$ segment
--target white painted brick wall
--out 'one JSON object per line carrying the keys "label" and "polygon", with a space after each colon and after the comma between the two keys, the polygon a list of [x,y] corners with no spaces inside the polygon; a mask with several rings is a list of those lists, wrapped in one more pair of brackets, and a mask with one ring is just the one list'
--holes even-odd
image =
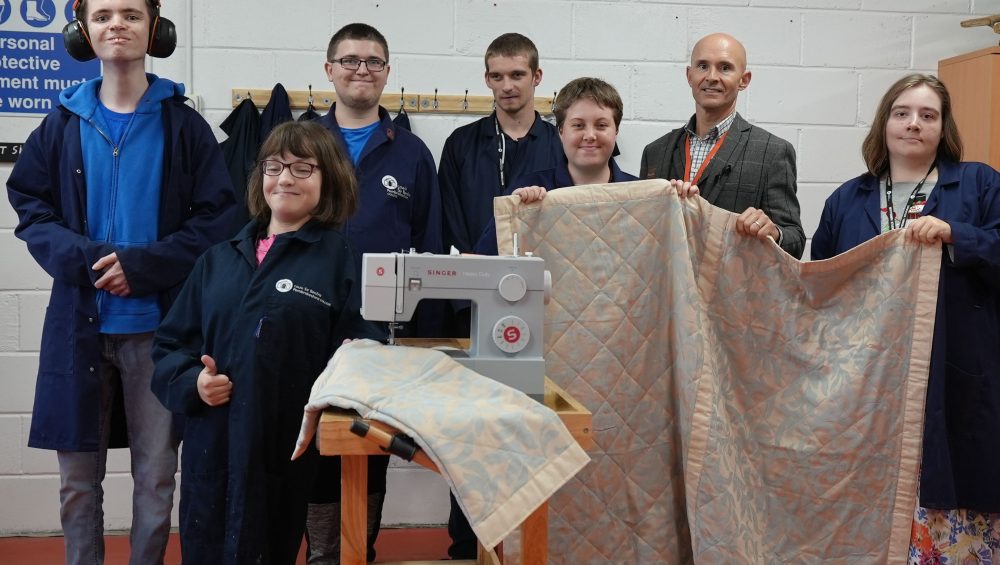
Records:
{"label": "white painted brick wall", "polygon": [[803,16],[803,41],[802,64],[808,66],[837,67],[857,67],[859,61],[869,61],[863,66],[904,69],[909,65],[911,57],[910,49],[912,16],[905,14],[872,14],[860,12],[840,13],[813,12]]}
{"label": "white painted brick wall", "polygon": [[17,295],[8,293],[0,295],[0,352],[17,351],[19,344],[19,319]]}
{"label": "white painted brick wall", "polygon": [[[0,395],[0,414],[14,414],[23,415],[29,410],[33,402],[35,378],[38,366],[38,356],[34,353],[5,352],[0,354],[0,377],[3,383],[3,391]],[[14,455],[9,452],[0,452],[0,458]],[[6,317],[6,311],[2,312]]]}
{"label": "white painted brick wall", "polygon": [[804,68],[779,68],[765,67],[753,73],[750,84],[746,91],[749,102],[746,112],[751,120],[759,122],[853,126],[857,119],[857,93],[858,76],[856,71],[848,69]]}
{"label": "white painted brick wall", "polygon": [[[289,89],[331,90],[323,71],[326,43],[334,30],[354,20],[372,23],[387,35],[392,57],[387,92],[407,92],[484,95],[482,53],[495,35],[514,30],[532,37],[540,48],[544,77],[537,93],[549,96],[574,76],[597,75],[617,85],[626,105],[619,141],[623,169],[637,173],[643,146],[689,118],[693,106],[683,74],[689,51],[695,40],[712,31],[727,31],[740,37],[748,48],[753,79],[737,107],[748,118],[788,140],[796,147],[804,228],[808,235],[815,230],[825,197],[841,182],[863,172],[859,148],[879,98],[890,83],[910,71],[934,72],[940,59],[997,44],[998,37],[985,28],[961,29],[957,23],[972,16],[1000,13],[1000,0],[681,0],[651,1],[377,0],[303,0],[283,4],[277,13],[274,2],[233,0],[193,2],[193,27],[187,24],[186,0],[168,0],[162,11],[178,25],[180,47],[171,59],[149,61],[151,71],[183,82],[204,101],[206,119],[216,127],[230,113],[230,88],[269,88],[279,80]],[[5,386],[0,403],[0,533],[58,531],[58,476],[54,453],[26,448],[41,323],[51,282],[12,233],[17,220],[5,198],[0,206],[0,381]],[[385,523],[443,523],[448,513],[444,481],[418,468],[395,461],[391,469]],[[130,514],[127,452],[118,450],[110,456],[106,523],[109,528],[126,528]],[[415,131],[438,157],[447,134],[473,117],[410,115]],[[21,141],[38,123],[40,118],[5,115],[0,116],[0,141]],[[188,69],[187,45],[194,43],[193,69]],[[0,182],[6,182],[11,166],[0,164]]]}
{"label": "white painted brick wall", "polygon": [[[687,46],[680,55],[672,60],[686,62],[691,48],[701,37],[714,32],[726,32],[740,38],[748,52],[748,58],[753,61],[754,66],[765,65],[799,65],[803,43],[802,31],[802,21],[805,16],[803,11],[753,8],[689,8],[687,35]],[[767,34],[746,34],[745,30],[767,30]]]}

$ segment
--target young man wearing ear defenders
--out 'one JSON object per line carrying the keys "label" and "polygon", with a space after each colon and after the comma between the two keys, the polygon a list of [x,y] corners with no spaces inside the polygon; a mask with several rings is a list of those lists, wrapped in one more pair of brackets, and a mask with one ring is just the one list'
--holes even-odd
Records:
{"label": "young man wearing ear defenders", "polygon": [[29,447],[57,450],[60,473],[61,518],[68,564],[103,563],[103,482],[108,447],[123,447],[126,430],[134,485],[130,561],[134,564],[162,563],[169,531],[178,448],[170,414],[149,390],[153,366],[150,354],[153,333],[197,258],[209,246],[225,238],[235,200],[217,141],[205,119],[184,104],[183,86],[144,72],[145,55],[168,56],[177,42],[173,24],[159,16],[158,0],[78,0],[74,7],[76,19],[63,30],[67,49],[77,59],[99,58],[103,76],[63,90],[59,105],[30,136],[7,182],[8,196],[20,219],[14,234],[27,243],[30,254],[54,278],[43,330]]}

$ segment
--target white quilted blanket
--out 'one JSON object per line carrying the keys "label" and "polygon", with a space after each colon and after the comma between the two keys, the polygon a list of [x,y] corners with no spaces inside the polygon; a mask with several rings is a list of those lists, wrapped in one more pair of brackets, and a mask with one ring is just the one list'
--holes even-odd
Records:
{"label": "white quilted blanket", "polygon": [[801,264],[774,245],[736,234],[733,215],[696,198],[681,201],[663,180],[559,189],[537,204],[522,206],[513,198],[496,199],[497,231],[502,253],[517,231],[522,248],[544,258],[553,278],[553,296],[546,313],[547,375],[594,412],[594,460],[556,495],[551,506],[550,559],[552,563],[864,563],[901,562],[905,558],[916,491],[925,390],[940,261],[939,247],[904,245],[901,232],[889,233],[832,260]]}
{"label": "white quilted blanket", "polygon": [[313,386],[296,449],[300,453],[313,437],[321,411],[330,406],[356,410],[361,416],[389,424],[413,438],[440,470],[459,502],[480,542],[490,550],[590,461],[556,413],[522,393],[469,370],[440,351],[404,346],[385,346],[370,340],[358,340],[340,347]]}

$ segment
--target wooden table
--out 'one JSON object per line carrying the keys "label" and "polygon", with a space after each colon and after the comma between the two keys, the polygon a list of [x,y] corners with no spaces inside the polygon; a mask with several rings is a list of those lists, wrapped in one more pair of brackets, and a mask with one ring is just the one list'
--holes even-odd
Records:
{"label": "wooden table", "polygon": [[[358,414],[350,410],[328,409],[321,417],[317,433],[317,446],[322,455],[341,456],[342,473],[341,508],[341,565],[362,565],[366,563],[367,491],[367,455],[386,455],[375,443],[350,432],[351,425]],[[562,389],[545,377],[544,404],[557,413],[572,435],[586,451],[593,443],[591,430],[592,414]],[[523,563],[527,565],[544,565],[547,561],[548,529],[548,502],[546,501],[521,524]],[[497,558],[492,552],[485,552],[480,548],[479,559],[465,563],[490,563]],[[365,420],[372,427],[394,434],[399,431],[383,423]],[[424,456],[422,464],[437,472],[432,462]],[[441,563],[454,565],[463,561],[442,561]]]}

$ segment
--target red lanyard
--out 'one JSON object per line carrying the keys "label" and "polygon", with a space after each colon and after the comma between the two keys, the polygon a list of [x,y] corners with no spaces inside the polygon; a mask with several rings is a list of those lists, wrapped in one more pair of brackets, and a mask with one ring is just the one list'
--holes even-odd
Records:
{"label": "red lanyard", "polygon": [[728,129],[716,142],[702,163],[693,179],[691,174],[692,164],[690,134],[685,137],[685,181],[693,184],[697,184],[707,165],[720,148],[722,143],[728,134]]}

